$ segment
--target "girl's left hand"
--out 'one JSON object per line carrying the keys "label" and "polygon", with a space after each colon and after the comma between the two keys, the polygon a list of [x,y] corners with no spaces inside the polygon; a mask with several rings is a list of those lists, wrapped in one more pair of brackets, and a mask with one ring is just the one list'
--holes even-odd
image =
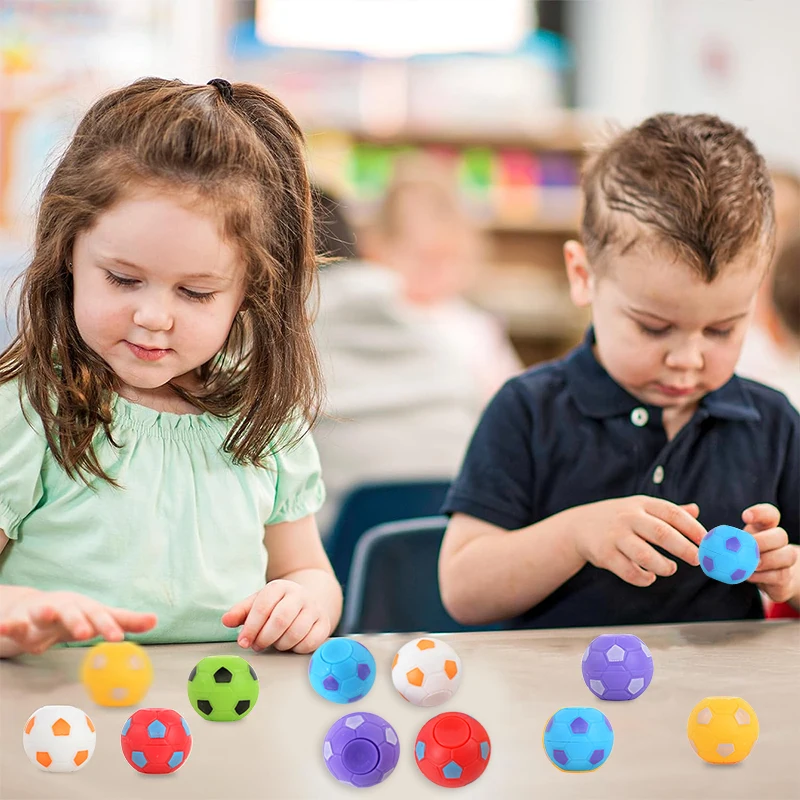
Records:
{"label": "girl's left hand", "polygon": [[798,589],[795,585],[795,571],[794,566],[797,559],[797,548],[790,545],[786,531],[778,526],[780,521],[780,512],[775,506],[766,503],[753,506],[743,511],[742,518],[746,525],[744,530],[753,535],[757,541],[760,553],[760,559],[756,570],[747,581],[755,584],[776,603],[784,603],[794,596]]}
{"label": "girl's left hand", "polygon": [[222,616],[222,623],[228,627],[242,626],[238,639],[239,645],[244,648],[251,647],[256,653],[272,645],[280,651],[290,650],[304,654],[314,652],[331,634],[330,622],[324,610],[313,598],[307,589],[295,581],[284,579],[277,579],[271,581],[261,590],[235,605]]}

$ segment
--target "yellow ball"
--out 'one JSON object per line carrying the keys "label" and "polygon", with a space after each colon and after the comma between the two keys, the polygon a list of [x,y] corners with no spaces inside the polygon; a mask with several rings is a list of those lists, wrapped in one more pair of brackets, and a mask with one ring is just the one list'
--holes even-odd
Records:
{"label": "yellow ball", "polygon": [[152,682],[153,672],[152,664],[145,650],[134,642],[103,642],[93,646],[87,653],[81,666],[81,679],[93,701],[101,706],[130,706],[139,703],[144,697]]}
{"label": "yellow ball", "polygon": [[734,764],[746,759],[757,739],[759,732],[759,723],[755,712],[748,702],[739,697],[707,697],[695,706],[688,718],[687,733],[691,746],[700,758],[711,764]]}

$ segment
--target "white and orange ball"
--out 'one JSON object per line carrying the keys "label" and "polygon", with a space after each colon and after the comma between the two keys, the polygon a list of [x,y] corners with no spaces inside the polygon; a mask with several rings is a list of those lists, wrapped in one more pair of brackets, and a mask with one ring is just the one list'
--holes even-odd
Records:
{"label": "white and orange ball", "polygon": [[31,762],[43,770],[49,772],[73,772],[82,768],[92,757],[96,742],[96,731],[91,719],[81,710],[73,706],[61,705],[42,706],[30,716],[25,725],[23,733],[23,747]]}
{"label": "white and orange ball", "polygon": [[404,699],[417,706],[428,707],[440,705],[453,697],[459,687],[462,676],[462,665],[459,656],[451,646],[440,640],[432,637],[423,637],[408,642],[397,652],[392,663],[392,678],[394,686]]}

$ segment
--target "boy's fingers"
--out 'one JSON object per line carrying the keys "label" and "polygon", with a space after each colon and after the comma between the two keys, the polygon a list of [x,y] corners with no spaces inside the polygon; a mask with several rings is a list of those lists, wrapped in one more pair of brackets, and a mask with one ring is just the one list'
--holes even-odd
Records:
{"label": "boy's fingers", "polygon": [[302,608],[297,616],[282,635],[274,642],[274,646],[277,650],[284,651],[293,649],[299,642],[303,640],[313,627],[317,619],[316,614],[308,608]]}
{"label": "boy's fingers", "polygon": [[4,622],[0,623],[0,635],[8,637],[17,640],[26,638],[31,624],[26,620],[12,619]]}
{"label": "boy's fingers", "polygon": [[644,570],[664,577],[671,576],[676,571],[677,567],[675,563],[661,554],[640,537],[634,535],[623,538],[616,546],[622,554],[635,564],[639,565]]}
{"label": "boy's fingers", "polygon": [[778,549],[772,550],[763,554],[759,562],[756,573],[764,572],[777,569],[788,569],[794,565],[797,559],[797,554],[792,547],[783,547]]}
{"label": "boy's fingers", "polygon": [[762,556],[766,553],[786,547],[789,543],[788,539],[788,535],[784,529],[780,528],[772,528],[767,530],[758,532],[753,534],[758,546],[759,551]]}
{"label": "boy's fingers", "polygon": [[746,531],[753,533],[777,527],[780,522],[780,512],[773,504],[761,503],[750,507],[743,512],[742,519],[746,524]]}
{"label": "boy's fingers", "polygon": [[761,585],[782,585],[791,579],[790,570],[787,568],[767,570],[763,572],[756,572],[746,581]]}
{"label": "boy's fingers", "polygon": [[[644,509],[652,516],[662,521],[689,540],[686,547],[680,546],[681,552],[670,549],[660,542],[655,542],[675,555],[697,566],[696,548],[692,548],[690,542],[698,546],[707,532],[699,521],[685,509],[661,498],[648,498]],[[663,531],[663,538],[677,546],[677,538],[666,535],[666,531]],[[692,561],[692,552],[695,556]]]}
{"label": "boy's fingers", "polygon": [[656,576],[652,573],[646,571],[626,557],[620,552],[615,550],[609,558],[605,568],[612,572],[624,581],[635,586],[645,587],[650,585],[656,580]]}
{"label": "boy's fingers", "polygon": [[90,622],[98,633],[104,637],[107,641],[121,641],[124,637],[124,632],[114,619],[109,609],[102,606],[95,609],[88,610],[86,614]]}
{"label": "boy's fingers", "polygon": [[695,503],[691,503],[679,506],[688,513],[694,518],[697,519],[699,515],[699,506]]}
{"label": "boy's fingers", "polygon": [[69,637],[78,640],[83,640],[93,637],[97,632],[83,611],[77,607],[67,605],[58,614],[59,622],[69,635]]}
{"label": "boy's fingers", "polygon": [[316,621],[309,632],[293,649],[297,654],[305,654],[313,652],[327,639],[329,629],[321,619]]}

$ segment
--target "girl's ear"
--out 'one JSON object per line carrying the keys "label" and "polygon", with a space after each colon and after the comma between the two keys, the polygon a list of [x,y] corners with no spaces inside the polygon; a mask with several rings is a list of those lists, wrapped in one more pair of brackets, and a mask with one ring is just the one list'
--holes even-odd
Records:
{"label": "girl's ear", "polygon": [[570,240],[565,243],[563,250],[567,274],[570,286],[570,297],[575,305],[582,308],[590,305],[592,300],[594,288],[594,275],[591,268],[583,245],[576,241]]}

